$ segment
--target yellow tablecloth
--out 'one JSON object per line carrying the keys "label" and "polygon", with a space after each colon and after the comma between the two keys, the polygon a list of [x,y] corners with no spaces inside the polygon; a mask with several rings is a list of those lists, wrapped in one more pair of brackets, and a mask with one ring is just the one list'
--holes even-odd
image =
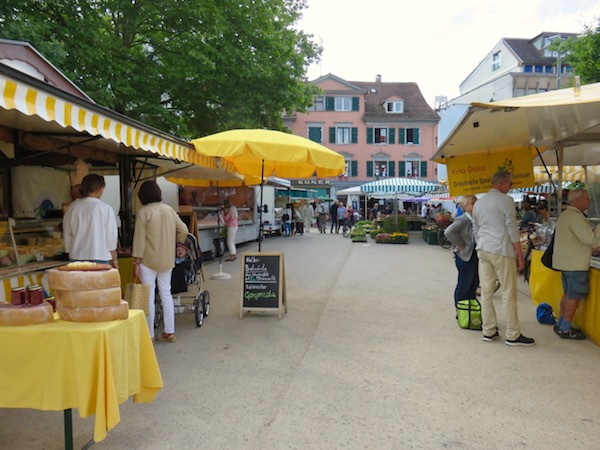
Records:
{"label": "yellow tablecloth", "polygon": [[134,402],[151,402],[163,385],[162,379],[143,312],[139,310],[131,310],[128,319],[109,322],[87,323],[78,323],[59,320],[48,324],[12,327],[0,327],[0,407],[11,408],[27,408],[56,411],[77,408],[80,416],[84,418],[96,414],[94,440],[98,442],[104,439],[109,431],[120,422],[119,405],[133,395]]}
{"label": "yellow tablecloth", "polygon": [[[545,302],[551,305],[554,311],[557,317],[563,292],[561,277],[561,273],[547,268],[541,263],[541,257],[543,252],[537,250],[533,250],[531,258],[530,288],[532,299],[535,304]],[[590,267],[590,291],[587,298],[579,307],[575,315],[573,322],[576,326],[581,328],[589,339],[600,346],[600,271]]]}

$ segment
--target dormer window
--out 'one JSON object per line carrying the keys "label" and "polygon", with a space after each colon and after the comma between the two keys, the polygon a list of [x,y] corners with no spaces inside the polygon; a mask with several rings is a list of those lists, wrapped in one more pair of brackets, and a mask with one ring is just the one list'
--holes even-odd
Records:
{"label": "dormer window", "polygon": [[389,113],[403,113],[403,107],[404,105],[403,101],[387,101],[386,104],[386,112]]}
{"label": "dormer window", "polygon": [[494,52],[492,59],[492,70],[494,71],[500,69],[502,64],[501,63],[501,52],[499,51],[495,53]]}

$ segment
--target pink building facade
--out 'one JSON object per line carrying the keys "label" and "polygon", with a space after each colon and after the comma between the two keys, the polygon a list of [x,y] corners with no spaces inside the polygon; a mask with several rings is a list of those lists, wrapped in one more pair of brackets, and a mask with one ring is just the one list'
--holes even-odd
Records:
{"label": "pink building facade", "polygon": [[293,180],[292,184],[324,188],[332,194],[335,190],[356,186],[385,177],[408,177],[437,182],[437,164],[429,160],[437,149],[438,115],[425,101],[416,83],[384,83],[378,74],[375,82],[362,82],[346,81],[332,74],[328,74],[312,82],[322,89],[322,94],[315,96],[315,102],[308,112],[284,117],[284,123],[294,134],[309,138],[343,155],[346,161],[346,173],[337,179],[317,180]]}

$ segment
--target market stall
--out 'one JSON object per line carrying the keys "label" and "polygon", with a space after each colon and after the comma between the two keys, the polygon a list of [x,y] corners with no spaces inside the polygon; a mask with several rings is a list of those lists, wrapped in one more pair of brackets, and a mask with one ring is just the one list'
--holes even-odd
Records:
{"label": "market stall", "polygon": [[[471,186],[468,175],[478,177],[476,169],[485,165],[492,159],[513,163],[513,159],[525,158],[544,169],[548,175],[557,199],[562,199],[556,209],[559,214],[564,205],[562,180],[565,166],[600,166],[600,83],[579,86],[576,79],[574,87],[545,93],[511,99],[489,104],[475,103],[471,105],[462,120],[443,143],[432,159],[455,169],[448,171],[450,192],[460,191],[465,187],[452,177],[467,174],[467,186]],[[558,301],[562,295],[559,273],[548,270],[540,264],[541,252],[533,250],[532,254],[530,284],[534,302],[548,302],[558,311]],[[584,307],[580,308],[575,320],[593,341],[600,345],[599,335],[600,309],[597,305],[600,301],[597,269],[590,267],[590,292]],[[533,173],[528,174],[525,165],[521,164],[520,176],[512,181],[522,188],[533,185]],[[477,192],[485,192],[489,187],[481,177]],[[593,184],[589,188],[594,203],[594,192],[598,190]],[[496,169],[504,165],[488,164]],[[599,211],[593,204],[589,211]],[[554,172],[549,166],[558,166]]]}
{"label": "market stall", "polygon": [[163,385],[162,379],[143,312],[139,310],[131,310],[128,319],[108,322],[86,323],[69,322],[60,320],[45,324],[8,327],[0,327],[0,403],[1,408],[29,408],[47,411],[65,411],[65,447],[73,449],[72,434],[69,443],[70,410],[76,408],[82,419],[95,414],[94,441],[99,443],[120,421],[119,405],[133,395],[134,402],[151,402]]}

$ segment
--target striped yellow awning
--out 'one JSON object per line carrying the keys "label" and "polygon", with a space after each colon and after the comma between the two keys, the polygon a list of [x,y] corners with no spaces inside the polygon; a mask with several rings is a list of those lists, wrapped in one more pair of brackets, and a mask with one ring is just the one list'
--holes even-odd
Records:
{"label": "striped yellow awning", "polygon": [[[563,166],[562,179],[566,182],[571,182],[580,181],[585,182],[585,170],[584,166]],[[536,184],[543,184],[548,182],[548,175],[543,166],[534,166],[534,179]],[[588,183],[596,182],[600,182],[600,166],[587,166]],[[548,170],[552,177],[552,181],[558,181],[558,166],[548,166]]]}
{"label": "striped yellow awning", "polygon": [[[93,136],[98,136],[124,146],[205,167],[217,168],[217,162],[215,158],[206,157],[197,153],[192,145],[159,131],[153,132],[141,123],[137,126],[135,121],[86,100],[73,97],[71,101],[66,99],[67,95],[54,95],[49,88],[48,92],[22,81],[0,72],[0,107],[8,111],[16,111],[27,116],[36,116],[49,123],[55,123],[64,128],[71,128],[80,132],[85,132]],[[119,120],[120,116],[127,120]]]}

